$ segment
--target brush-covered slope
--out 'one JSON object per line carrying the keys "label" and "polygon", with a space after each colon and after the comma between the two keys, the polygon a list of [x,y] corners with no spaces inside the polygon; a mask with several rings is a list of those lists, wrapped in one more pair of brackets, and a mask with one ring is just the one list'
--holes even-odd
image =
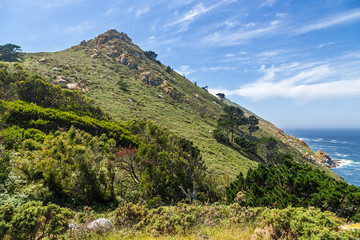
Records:
{"label": "brush-covered slope", "polygon": [[[245,173],[248,168],[255,167],[259,162],[266,161],[264,152],[258,151],[255,155],[238,148],[230,147],[217,142],[213,136],[213,132],[217,125],[217,120],[223,112],[223,107],[231,102],[225,103],[194,84],[168,67],[156,60],[156,54],[150,51],[145,52],[135,45],[125,33],[120,33],[115,30],[111,30],[91,40],[82,42],[78,45],[63,51],[54,53],[39,53],[27,54],[23,63],[26,67],[65,88],[83,91],[87,97],[94,99],[97,104],[108,112],[110,116],[117,120],[125,122],[132,119],[148,119],[177,133],[192,141],[198,146],[210,172],[228,181],[232,179],[240,172]],[[278,151],[284,153],[290,153],[296,161],[309,163],[331,174],[332,172],[313,161],[314,152],[303,142],[287,135],[267,121],[260,119],[260,130],[254,133],[255,138],[270,137],[278,140]],[[248,111],[244,110],[245,114],[250,115]]]}

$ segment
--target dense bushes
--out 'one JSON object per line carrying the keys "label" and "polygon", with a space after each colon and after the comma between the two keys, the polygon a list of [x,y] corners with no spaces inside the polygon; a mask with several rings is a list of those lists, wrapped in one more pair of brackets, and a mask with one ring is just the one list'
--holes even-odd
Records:
{"label": "dense bushes", "polygon": [[80,116],[72,112],[40,107],[33,103],[29,104],[21,101],[16,101],[8,102],[0,100],[0,106],[3,110],[5,125],[9,126],[14,125],[18,125],[24,128],[35,128],[46,132],[55,131],[61,128],[66,128],[68,129],[72,126],[85,131],[91,134],[100,136],[101,134],[105,133],[110,137],[115,139],[119,145],[123,146],[136,145],[133,138],[128,130],[126,130],[124,124],[100,120],[86,116]]}
{"label": "dense bushes", "polygon": [[200,154],[200,150],[194,146],[192,142],[180,137],[173,133],[150,122],[137,121],[133,121],[128,124],[128,128],[137,136],[137,140],[139,144],[136,155],[131,156],[131,151],[128,153],[121,151],[117,153],[117,159],[122,165],[122,169],[127,171],[127,175],[131,178],[141,194],[142,198],[153,204],[158,205],[162,203],[175,203],[184,198],[185,194],[180,189],[182,186],[185,190],[197,188],[200,193],[202,190],[202,181],[205,176],[205,164]]}
{"label": "dense bushes", "polygon": [[230,239],[313,239],[355,239],[360,233],[356,231],[341,231],[339,227],[345,220],[338,218],[333,212],[322,212],[317,209],[309,209],[288,207],[284,209],[256,208],[250,208],[242,207],[237,204],[226,206],[217,204],[209,205],[188,205],[180,202],[176,205],[149,209],[142,205],[130,203],[126,203],[115,211],[115,215],[114,222],[117,229],[129,229],[133,232],[137,231],[150,233],[154,236],[163,235],[171,235],[180,234],[184,238],[196,232],[197,237],[207,232],[208,227],[213,229],[207,233],[213,233],[215,229],[219,229],[223,234],[229,229],[241,229],[252,228],[255,230],[250,231],[248,238],[235,238],[235,236],[230,237]]}
{"label": "dense bushes", "polygon": [[61,89],[60,87],[47,82],[40,76],[31,74],[23,68],[20,64],[16,63],[11,68],[8,64],[0,63],[0,99],[9,101],[20,100],[30,103],[34,103],[42,107],[59,109],[63,111],[72,111],[79,115],[92,117],[101,120],[107,120],[109,119],[108,115],[97,106],[95,105],[94,101],[87,98],[80,92]]}
{"label": "dense bushes", "polygon": [[238,201],[241,205],[248,206],[265,206],[282,208],[286,208],[287,206],[302,207],[314,206],[324,211],[331,211],[336,213],[340,216],[359,220],[360,216],[358,209],[360,202],[360,189],[343,181],[338,181],[322,172],[309,166],[297,163],[288,159],[286,159],[282,165],[278,166],[261,164],[254,170],[250,169],[245,178],[242,174],[238,175],[237,180],[229,185],[226,196],[229,202]]}
{"label": "dense bushes", "polygon": [[10,204],[0,207],[0,237],[4,239],[7,235],[11,239],[17,239],[21,240],[30,239],[37,239],[48,238],[55,239],[66,231],[68,226],[69,220],[72,214],[68,209],[59,207],[58,205],[52,204],[45,206],[40,202],[31,201],[17,208]]}

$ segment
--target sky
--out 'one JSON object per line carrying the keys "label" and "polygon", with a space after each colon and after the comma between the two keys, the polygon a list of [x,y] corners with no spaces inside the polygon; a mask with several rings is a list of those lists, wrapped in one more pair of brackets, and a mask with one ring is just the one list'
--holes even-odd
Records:
{"label": "sky", "polygon": [[132,0],[0,0],[0,45],[11,43],[21,46],[24,52],[53,52],[63,50],[112,29],[127,33],[134,43],[144,50],[150,50],[158,53],[158,60],[174,69],[199,86],[208,86],[210,93],[225,93],[226,97],[282,128],[360,128],[360,0],[301,0],[209,0],[205,1],[191,0]]}

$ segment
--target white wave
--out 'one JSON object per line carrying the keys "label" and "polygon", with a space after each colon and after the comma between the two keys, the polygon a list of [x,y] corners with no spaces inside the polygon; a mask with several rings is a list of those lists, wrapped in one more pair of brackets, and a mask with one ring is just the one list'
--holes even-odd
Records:
{"label": "white wave", "polygon": [[330,143],[337,143],[337,140],[331,140]]}
{"label": "white wave", "polygon": [[316,139],[311,139],[311,141],[318,142],[324,142],[324,139],[322,138],[318,138]]}
{"label": "white wave", "polygon": [[338,152],[334,153],[334,156],[344,158],[349,157],[349,155],[348,154],[336,153]]}
{"label": "white wave", "polygon": [[338,167],[336,168],[341,168],[347,166],[355,164],[359,164],[359,162],[355,162],[351,160],[341,159],[336,159],[337,163],[338,161]]}

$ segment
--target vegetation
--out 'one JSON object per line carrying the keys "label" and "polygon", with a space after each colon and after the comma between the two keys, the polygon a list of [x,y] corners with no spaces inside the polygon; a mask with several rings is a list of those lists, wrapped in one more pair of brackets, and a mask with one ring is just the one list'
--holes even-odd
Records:
{"label": "vegetation", "polygon": [[8,43],[10,44],[1,45],[0,48],[0,61],[5,61],[12,62],[17,61],[22,58],[22,56],[20,52],[22,51],[20,46],[14,45],[16,44],[12,44]]}
{"label": "vegetation", "polygon": [[358,207],[360,203],[360,189],[343,181],[338,181],[330,177],[323,172],[318,170],[314,170],[309,166],[303,165],[290,160],[290,156],[278,155],[278,159],[285,159],[282,165],[278,166],[261,164],[254,170],[250,169],[245,178],[242,173],[238,175],[237,180],[231,183],[227,190],[227,198],[228,202],[232,202],[237,201],[243,206],[259,207],[260,206],[283,208],[290,206],[297,207],[306,207],[313,206],[325,211],[330,211],[335,213],[339,216],[358,221],[360,220],[360,213]]}
{"label": "vegetation", "polygon": [[[98,42],[90,41],[63,52],[44,54],[30,54],[25,63],[32,73],[20,64],[0,63],[0,239],[104,239],[165,237],[169,235],[179,238],[205,238],[232,239],[237,236],[242,239],[270,238],[297,239],[354,239],[360,235],[357,231],[344,231],[339,228],[347,219],[358,220],[359,189],[336,180],[316,169],[319,165],[312,163],[308,165],[296,164],[294,160],[306,162],[294,148],[264,130],[264,123],[241,108],[226,105],[202,89],[195,86],[156,60],[157,55],[152,51],[144,52],[127,41],[119,43],[119,39],[100,38]],[[172,88],[181,93],[181,99],[175,102],[161,87],[144,84],[138,80],[139,72],[119,62],[119,46],[126,47],[121,53],[136,61],[144,71],[151,71],[153,77],[166,79]],[[114,225],[108,232],[88,230],[88,224],[98,218],[109,218]],[[64,76],[74,80],[83,91],[68,90],[56,81]],[[257,166],[259,161],[263,163],[244,176],[245,169]],[[102,46],[107,41],[120,44]],[[109,110],[109,114],[96,105],[101,105]],[[97,102],[88,99],[85,95],[95,98]],[[241,173],[234,182],[233,175]],[[96,55],[91,49],[96,47]]]}

